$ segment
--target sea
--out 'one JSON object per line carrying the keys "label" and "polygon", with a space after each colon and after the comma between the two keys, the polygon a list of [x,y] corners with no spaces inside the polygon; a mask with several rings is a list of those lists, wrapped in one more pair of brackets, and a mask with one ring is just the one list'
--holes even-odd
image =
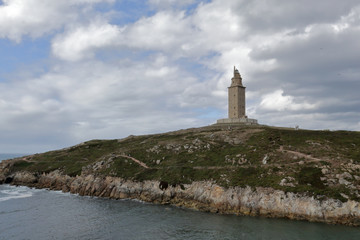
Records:
{"label": "sea", "polygon": [[360,239],[360,227],[352,227],[283,219],[271,219],[260,217],[255,217],[215,214],[186,209],[168,205],[159,205],[133,200],[115,200],[104,198],[90,197],[50,190],[6,185],[0,185],[0,239],[80,239],[119,239],[130,240],[163,239],[196,240],[202,239],[206,240],[217,239],[269,239],[279,240],[300,239],[322,239],[326,240],[337,239],[345,240],[349,239],[356,240]]}

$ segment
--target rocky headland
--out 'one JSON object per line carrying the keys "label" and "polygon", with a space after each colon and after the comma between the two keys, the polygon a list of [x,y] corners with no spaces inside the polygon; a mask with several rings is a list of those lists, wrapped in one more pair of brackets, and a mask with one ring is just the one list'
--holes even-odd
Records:
{"label": "rocky headland", "polygon": [[356,132],[311,131],[262,127],[245,127],[229,128],[213,127],[183,130],[169,133],[143,136],[132,136],[118,140],[94,140],[61,150],[14,159],[2,161],[0,165],[0,183],[4,183],[56,190],[84,195],[122,199],[127,198],[162,204],[171,204],[199,210],[219,213],[286,218],[355,226],[360,226],[359,184],[360,166],[359,151],[357,147],[360,142],[360,134]]}

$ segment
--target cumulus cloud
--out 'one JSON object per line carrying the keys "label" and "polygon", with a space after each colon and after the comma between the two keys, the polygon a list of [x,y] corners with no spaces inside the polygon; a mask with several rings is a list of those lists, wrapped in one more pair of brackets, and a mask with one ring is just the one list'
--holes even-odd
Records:
{"label": "cumulus cloud", "polygon": [[318,24],[329,23],[338,21],[340,17],[349,13],[355,6],[360,3],[356,0],[351,0],[340,2],[336,0],[322,0],[318,1],[306,0],[296,2],[277,0],[266,1],[258,0],[252,1],[237,1],[236,7],[234,7],[234,11],[242,12],[247,25],[252,29],[250,30],[256,33],[260,31],[272,32],[284,29],[302,29],[315,23]]}
{"label": "cumulus cloud", "polygon": [[0,38],[8,38],[17,42],[21,41],[22,37],[26,35],[36,38],[60,28],[67,24],[81,20],[80,17],[83,13],[80,7],[86,12],[83,5],[86,5],[103,2],[113,2],[113,0],[73,0],[69,1],[55,0],[50,1],[44,0],[2,0],[3,4],[0,7]]}
{"label": "cumulus cloud", "polygon": [[289,95],[284,95],[284,90],[280,89],[268,94],[264,95],[260,103],[260,108],[265,109],[263,110],[279,111],[283,111],[287,110],[294,111],[310,109],[314,109],[317,105],[304,102],[300,103],[296,103],[294,97]]}
{"label": "cumulus cloud", "polygon": [[[166,57],[160,55],[140,64],[135,62],[126,62],[108,65],[97,61],[70,64],[65,66],[54,68],[49,72],[37,78],[28,79],[25,84],[21,82],[9,83],[0,87],[0,111],[4,113],[0,117],[1,142],[6,138],[15,140],[22,135],[33,136],[40,140],[48,139],[47,144],[40,148],[45,149],[59,145],[66,146],[90,139],[99,138],[118,138],[133,134],[139,134],[159,132],[183,127],[200,126],[205,124],[197,115],[192,106],[183,106],[187,87],[195,84],[196,80],[167,61]],[[180,82],[172,76],[177,76],[181,78]],[[56,138],[49,139],[56,134]]]}
{"label": "cumulus cloud", "polygon": [[80,25],[72,28],[65,33],[59,35],[53,40],[52,47],[53,54],[61,59],[74,61],[92,57],[93,53],[96,49],[108,47],[120,48],[130,48],[138,50],[152,50],[166,52],[181,52],[182,46],[191,36],[191,28],[188,27],[189,21],[185,18],[185,14],[182,10],[181,12],[160,12],[149,18],[143,18],[133,24],[120,27],[100,20],[95,22],[92,22],[88,25]]}
{"label": "cumulus cloud", "polygon": [[[148,18],[143,18],[138,21],[132,25],[126,27],[125,32],[124,31],[125,36],[124,40],[121,44],[136,48],[153,50],[172,51],[179,51],[175,48],[181,47],[181,44],[187,41],[191,34],[191,26],[183,11],[179,12],[164,12],[162,11]],[[145,37],[139,37],[141,36],[147,36]]]}
{"label": "cumulus cloud", "polygon": [[23,36],[40,37],[45,34],[55,32],[51,37],[52,61],[44,73],[0,84],[0,120],[1,142],[11,139],[12,131],[29,137],[38,135],[39,143],[45,141],[54,145],[67,145],[91,138],[115,138],[133,134],[155,132],[214,123],[216,119],[226,117],[227,99],[227,87],[230,83],[233,64],[239,68],[247,91],[247,116],[258,119],[260,123],[281,126],[299,126],[305,128],[358,129],[359,109],[360,102],[357,91],[360,87],[358,61],[360,57],[359,38],[360,6],[357,1],[307,1],[300,2],[271,0],[238,1],[232,0],[192,1],[175,1],[149,0],[145,7],[152,7],[150,12],[141,8],[144,16],[120,24],[113,18],[118,10],[122,15],[127,9],[99,10],[94,5],[113,1],[89,0],[66,1],[54,0],[51,4],[43,0],[6,0],[0,7],[0,37],[20,41]]}
{"label": "cumulus cloud", "polygon": [[121,30],[117,26],[102,22],[96,21],[85,27],[75,27],[70,29],[66,33],[55,38],[52,42],[52,48],[53,54],[60,58],[64,60],[72,61],[76,61],[85,58],[91,58],[93,55],[95,50],[99,48],[104,48],[116,44],[117,40],[121,34]]}
{"label": "cumulus cloud", "polygon": [[[242,37],[244,32],[238,23],[238,16],[231,11],[231,6],[217,1],[208,5],[204,4],[199,5],[194,14],[189,15],[183,10],[162,10],[149,17],[144,17],[133,23],[118,27],[105,22],[90,23],[89,25],[80,25],[71,29],[71,30],[58,36],[53,43],[53,52],[57,55],[61,54],[61,49],[66,49],[66,52],[75,54],[70,59],[86,57],[82,53],[86,52],[85,49],[91,52],[94,48],[111,45],[120,48],[130,48],[138,50],[148,50],[165,52],[175,58],[186,57],[194,57],[199,58],[206,55],[227,50],[231,51],[238,40]],[[99,34],[96,33],[101,29],[111,29],[111,40],[107,41],[108,35],[104,36],[106,44],[98,45],[91,43],[99,41]],[[77,43],[83,38],[81,45],[85,45],[80,52],[79,47]]]}

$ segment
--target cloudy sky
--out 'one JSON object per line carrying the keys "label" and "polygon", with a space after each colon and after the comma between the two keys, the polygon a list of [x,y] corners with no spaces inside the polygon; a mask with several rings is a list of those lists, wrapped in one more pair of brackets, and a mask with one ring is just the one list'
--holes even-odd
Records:
{"label": "cloudy sky", "polygon": [[299,126],[306,129],[360,130],[360,2],[356,0],[252,0],[180,0],[0,0],[0,152],[7,153],[17,152],[32,153],[65,147],[91,139],[121,138],[133,134],[154,133],[213,124],[218,119],[227,117],[227,92],[234,65],[239,69],[247,90],[247,115],[263,124],[290,127]]}

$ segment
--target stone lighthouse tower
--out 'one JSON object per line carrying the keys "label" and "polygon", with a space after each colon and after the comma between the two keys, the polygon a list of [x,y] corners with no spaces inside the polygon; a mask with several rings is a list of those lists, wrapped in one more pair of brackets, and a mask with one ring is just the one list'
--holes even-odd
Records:
{"label": "stone lighthouse tower", "polygon": [[228,118],[222,119],[217,120],[217,124],[235,125],[240,124],[246,124],[250,125],[253,124],[257,124],[257,119],[251,119],[247,118],[246,113],[246,109],[245,88],[242,82],[242,78],[238,70],[234,66],[234,75],[231,80],[231,84],[228,88]]}
{"label": "stone lighthouse tower", "polygon": [[242,118],[246,118],[245,111],[245,88],[242,83],[242,79],[240,74],[238,70],[237,70],[234,65],[234,75],[232,79],[231,80],[231,85],[228,89],[228,118],[233,119]]}

